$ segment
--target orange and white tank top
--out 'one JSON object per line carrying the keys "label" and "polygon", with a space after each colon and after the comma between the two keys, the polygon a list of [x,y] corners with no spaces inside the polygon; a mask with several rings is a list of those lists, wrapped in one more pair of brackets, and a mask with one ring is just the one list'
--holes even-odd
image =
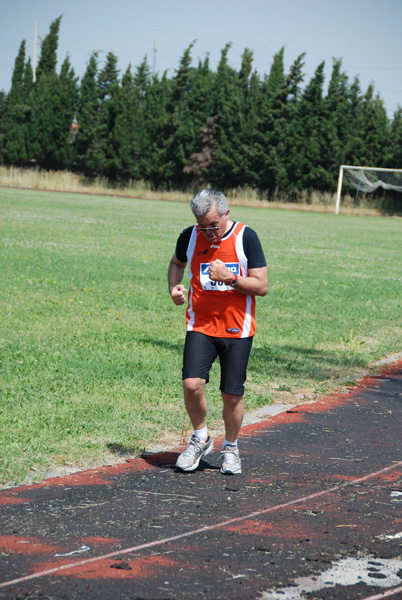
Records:
{"label": "orange and white tank top", "polygon": [[187,331],[193,331],[200,332],[213,337],[224,337],[243,338],[253,336],[255,332],[255,296],[243,294],[225,283],[212,281],[208,275],[209,266],[212,261],[218,259],[222,260],[233,273],[247,278],[248,270],[248,261],[243,249],[243,236],[246,226],[241,223],[235,223],[228,235],[219,242],[211,244],[194,225],[187,250],[187,257],[189,269],[190,285],[188,295],[188,305],[186,313],[186,319]]}

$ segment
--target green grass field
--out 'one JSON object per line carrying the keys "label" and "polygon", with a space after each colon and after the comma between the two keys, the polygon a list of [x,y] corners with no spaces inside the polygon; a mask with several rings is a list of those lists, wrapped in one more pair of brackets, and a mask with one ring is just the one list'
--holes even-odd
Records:
{"label": "green grass field", "polygon": [[[1,384],[0,483],[4,485],[34,480],[55,467],[84,467],[135,454],[168,437],[179,442],[190,427],[182,405],[181,366],[185,308],[174,306],[167,292],[167,268],[179,232],[193,221],[188,204],[0,188],[0,308],[0,380]],[[271,402],[323,394],[352,380],[357,372],[370,368],[379,358],[402,350],[402,220],[397,218],[364,217],[237,207],[231,210],[232,218],[243,221],[258,231],[269,263],[270,290],[265,298],[257,298],[257,331],[248,373],[246,405],[249,410]],[[221,405],[218,384],[219,369],[214,368],[208,390],[210,402],[210,422],[220,421]]]}

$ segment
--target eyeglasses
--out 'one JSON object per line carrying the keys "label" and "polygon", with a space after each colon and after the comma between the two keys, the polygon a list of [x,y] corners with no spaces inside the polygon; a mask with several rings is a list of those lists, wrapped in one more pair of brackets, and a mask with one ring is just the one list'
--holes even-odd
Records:
{"label": "eyeglasses", "polygon": [[198,230],[202,232],[215,231],[219,229],[219,226],[209,227],[207,227],[205,228],[198,225]]}

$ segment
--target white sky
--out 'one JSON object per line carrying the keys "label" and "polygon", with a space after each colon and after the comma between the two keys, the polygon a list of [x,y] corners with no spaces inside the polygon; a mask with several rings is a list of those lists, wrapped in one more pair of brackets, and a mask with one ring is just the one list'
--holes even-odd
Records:
{"label": "white sky", "polygon": [[193,40],[197,40],[192,52],[193,66],[209,52],[211,69],[215,70],[225,43],[233,42],[228,56],[230,65],[238,70],[243,51],[248,46],[254,53],[254,68],[262,75],[268,73],[274,54],[285,45],[285,65],[286,71],[301,53],[306,52],[305,64],[306,82],[310,79],[318,65],[325,59],[327,84],[331,71],[333,57],[342,59],[344,68],[351,82],[357,74],[364,92],[371,82],[384,101],[390,118],[402,100],[402,0],[129,0],[0,0],[0,90],[9,91],[14,63],[21,40],[27,41],[27,55],[33,56],[34,24],[37,20],[38,36],[45,37],[53,20],[62,14],[58,52],[59,66],[68,53],[77,76],[82,77],[92,50],[100,50],[100,66],[108,51],[114,52],[119,60],[119,67],[123,73],[130,62],[134,68],[138,66],[146,54],[152,70],[154,63],[154,42],[157,42],[156,69],[161,73],[167,69],[172,76],[184,51]]}

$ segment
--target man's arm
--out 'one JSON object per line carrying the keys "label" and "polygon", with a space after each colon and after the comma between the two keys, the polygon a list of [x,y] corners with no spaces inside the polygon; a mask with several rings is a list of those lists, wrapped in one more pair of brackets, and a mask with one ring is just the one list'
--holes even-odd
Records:
{"label": "man's arm", "polygon": [[[235,289],[247,295],[260,296],[266,296],[268,289],[268,271],[266,266],[257,268],[250,269],[247,277],[238,276],[237,284]],[[228,284],[233,278],[233,274],[220,259],[211,262],[209,269],[209,278],[214,281],[222,282]]]}
{"label": "man's arm", "polygon": [[265,296],[268,291],[268,270],[266,266],[261,268],[250,269],[246,278],[239,276],[238,281],[236,288],[243,293],[258,296]]}
{"label": "man's arm", "polygon": [[168,273],[168,278],[169,290],[171,297],[173,301],[176,305],[180,305],[184,304],[186,300],[185,295],[186,289],[181,283],[187,263],[186,262],[182,262],[177,259],[176,254],[174,254],[170,262]]}

